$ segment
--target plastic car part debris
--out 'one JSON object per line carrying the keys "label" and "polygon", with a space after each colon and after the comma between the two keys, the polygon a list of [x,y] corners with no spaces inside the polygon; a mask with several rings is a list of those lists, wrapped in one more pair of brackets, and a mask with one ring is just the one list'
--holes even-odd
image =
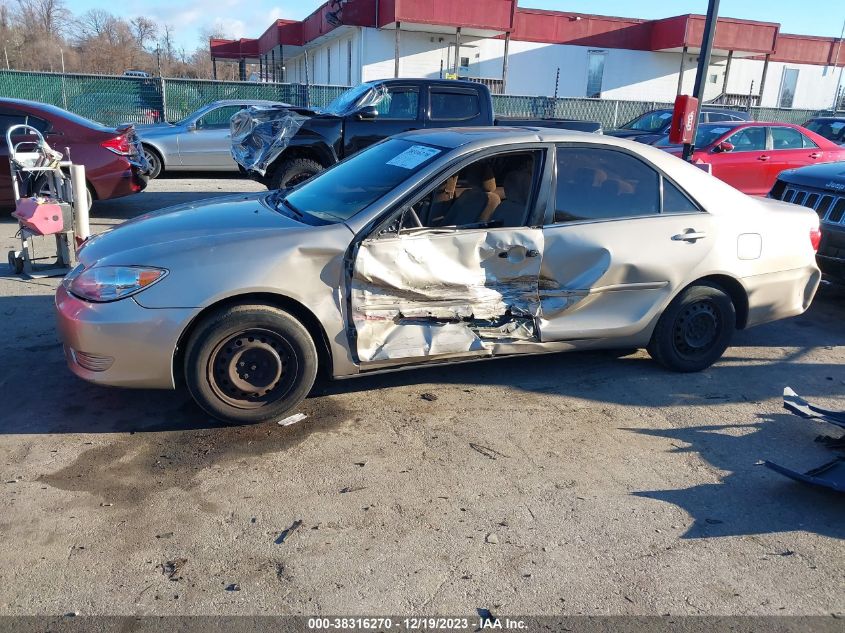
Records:
{"label": "plastic car part debris", "polygon": [[279,421],[278,424],[282,426],[289,426],[301,421],[307,418],[307,415],[303,413],[298,413],[287,417]]}
{"label": "plastic car part debris", "polygon": [[288,146],[302,124],[310,117],[283,106],[251,106],[233,115],[230,125],[232,147],[231,151],[233,159],[248,172],[255,172],[263,176],[267,169]]}
{"label": "plastic car part debris", "polygon": [[765,466],[787,477],[800,482],[812,485],[827,488],[836,491],[845,493],[845,458],[837,457],[837,458],[816,468],[810,470],[805,473],[800,473],[771,462],[765,461]]}
{"label": "plastic car part debris", "polygon": [[285,541],[291,534],[302,526],[303,522],[302,520],[295,520],[291,526],[282,531],[279,535],[275,540],[274,543],[278,545],[284,543]]}
{"label": "plastic car part debris", "polygon": [[[763,464],[770,469],[794,480],[811,485],[825,488],[840,492],[845,492],[845,457],[839,456],[833,460],[803,473],[795,471],[766,460]],[[841,428],[845,428],[845,412],[837,412],[818,407],[801,398],[792,388],[786,387],[783,394],[784,408],[800,417],[827,422]],[[831,449],[842,449],[844,438],[834,438],[823,436],[816,439]]]}
{"label": "plastic car part debris", "polygon": [[783,394],[784,408],[801,417],[808,419],[816,419],[825,421],[845,429],[845,412],[836,412],[818,407],[801,398],[795,391],[788,387],[786,387]]}

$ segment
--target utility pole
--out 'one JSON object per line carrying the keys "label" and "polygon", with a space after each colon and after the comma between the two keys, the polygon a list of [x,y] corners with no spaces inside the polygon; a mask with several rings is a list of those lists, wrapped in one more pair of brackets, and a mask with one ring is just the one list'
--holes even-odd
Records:
{"label": "utility pole", "polygon": [[[694,123],[696,133],[698,127],[705,86],[710,63],[711,53],[718,16],[719,0],[709,0],[704,32],[698,62],[693,95],[698,101]],[[689,162],[694,150],[694,143],[684,144],[683,151],[683,159]]]}
{"label": "utility pole", "polygon": [[[836,113],[839,100],[843,74],[843,70],[845,70],[845,64],[840,70],[839,77],[834,90],[834,100],[832,108],[833,113]],[[836,52],[833,61],[833,69],[834,73],[838,62],[842,47],[843,39],[845,36],[845,20],[843,20],[843,24]]]}

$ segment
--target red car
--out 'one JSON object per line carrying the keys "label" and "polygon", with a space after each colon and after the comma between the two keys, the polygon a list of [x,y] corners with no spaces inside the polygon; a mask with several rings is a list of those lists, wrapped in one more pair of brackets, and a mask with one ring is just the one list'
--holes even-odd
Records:
{"label": "red car", "polygon": [[[85,166],[90,201],[102,200],[124,196],[142,191],[147,183],[143,153],[132,126],[118,129],[106,127],[55,106],[29,101],[13,99],[0,99],[0,179],[0,207],[11,209],[15,206],[5,135],[8,129],[15,124],[27,124],[39,130],[52,148],[64,154],[74,162]],[[13,141],[18,142],[36,138],[31,135],[13,136]]]}
{"label": "red car", "polygon": [[[752,195],[767,195],[781,171],[813,164],[826,162],[845,161],[845,147],[836,144],[811,131],[797,125],[773,122],[725,122],[698,125],[693,162],[712,164],[712,174],[743,192]],[[676,155],[681,156],[681,148],[664,140],[656,145]]]}

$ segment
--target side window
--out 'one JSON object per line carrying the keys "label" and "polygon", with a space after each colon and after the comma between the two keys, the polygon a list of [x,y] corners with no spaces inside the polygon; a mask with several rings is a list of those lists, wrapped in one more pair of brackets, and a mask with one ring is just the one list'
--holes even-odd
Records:
{"label": "side window", "polygon": [[662,212],[665,214],[697,213],[701,211],[697,205],[690,200],[680,189],[667,179],[663,177],[663,199]]}
{"label": "side window", "polygon": [[541,163],[541,153],[537,151],[517,151],[481,159],[466,166],[442,180],[422,198],[403,213],[385,233],[423,228],[434,228],[519,227],[527,224]]}
{"label": "side window", "polygon": [[798,131],[792,128],[772,126],[770,129],[772,137],[772,150],[802,149],[804,146],[804,136]]}
{"label": "side window", "polygon": [[812,140],[802,133],[800,133],[802,138],[804,148],[818,148],[818,145]]}
{"label": "side window", "polygon": [[0,135],[5,136],[6,131],[13,125],[24,124],[30,125],[43,133],[47,132],[50,126],[48,121],[16,110],[4,109],[0,109]]}
{"label": "side window", "polygon": [[727,115],[722,113],[710,112],[708,115],[709,122],[717,122],[731,120],[731,117]]}
{"label": "side window", "polygon": [[557,184],[554,223],[563,223],[572,221],[614,219],[658,214],[660,207],[659,173],[633,156],[615,150],[585,147],[559,147],[557,151]]}
{"label": "side window", "polygon": [[726,140],[734,145],[733,152],[762,151],[766,150],[766,128],[762,127],[748,127],[741,130],[728,137]]}
{"label": "side window", "polygon": [[431,120],[453,120],[458,121],[472,118],[480,115],[480,106],[477,92],[464,91],[440,90],[432,89],[431,94]]}
{"label": "side window", "polygon": [[400,87],[388,87],[387,92],[383,98],[375,105],[380,119],[395,120],[416,120],[418,116],[419,102],[419,93],[418,89],[409,87]]}
{"label": "side window", "polygon": [[197,122],[197,129],[214,129],[229,128],[230,120],[232,116],[244,107],[236,104],[232,106],[224,106],[213,110],[202,116]]}

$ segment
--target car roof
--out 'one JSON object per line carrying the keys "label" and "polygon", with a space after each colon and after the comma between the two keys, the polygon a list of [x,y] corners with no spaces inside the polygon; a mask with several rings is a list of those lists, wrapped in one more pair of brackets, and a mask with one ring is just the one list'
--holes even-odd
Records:
{"label": "car roof", "polygon": [[816,117],[812,117],[806,121],[823,121],[840,122],[845,121],[845,117],[829,116],[820,116]]}

